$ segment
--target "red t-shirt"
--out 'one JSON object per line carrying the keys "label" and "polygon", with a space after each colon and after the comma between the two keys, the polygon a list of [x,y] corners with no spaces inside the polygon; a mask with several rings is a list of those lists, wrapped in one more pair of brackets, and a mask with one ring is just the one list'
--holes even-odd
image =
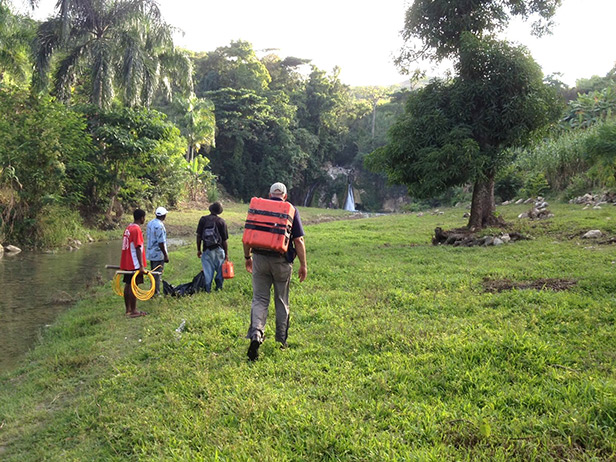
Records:
{"label": "red t-shirt", "polygon": [[141,261],[145,268],[146,259],[145,258],[145,249],[143,235],[140,226],[132,222],[124,231],[122,246],[121,261],[120,266],[121,270],[135,270],[139,268],[139,261],[137,257],[137,252],[136,248],[140,246],[142,253]]}

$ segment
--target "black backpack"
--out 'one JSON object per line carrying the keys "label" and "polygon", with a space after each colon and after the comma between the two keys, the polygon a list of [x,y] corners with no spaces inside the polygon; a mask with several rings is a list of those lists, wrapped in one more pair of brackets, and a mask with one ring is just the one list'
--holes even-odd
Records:
{"label": "black backpack", "polygon": [[222,243],[222,239],[218,228],[215,223],[213,225],[208,227],[204,227],[202,234],[202,238],[203,244],[205,248],[212,248],[216,246],[220,246]]}

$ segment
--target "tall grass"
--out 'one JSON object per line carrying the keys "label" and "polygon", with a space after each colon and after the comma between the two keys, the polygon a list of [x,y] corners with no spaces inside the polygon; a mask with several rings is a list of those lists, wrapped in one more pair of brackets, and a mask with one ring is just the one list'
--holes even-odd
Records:
{"label": "tall grass", "polygon": [[[615,235],[616,209],[609,207],[598,210],[553,206],[554,220],[518,225],[535,239],[497,247],[479,248],[432,247],[429,242],[434,227],[452,228],[465,224],[461,209],[448,209],[444,215],[401,215],[307,225],[308,279],[301,285],[294,274],[291,297],[290,349],[279,350],[273,339],[273,316],[268,324],[260,358],[254,365],[245,360],[251,293],[250,276],[243,270],[239,233],[230,238],[231,258],[236,261],[236,278],[227,282],[223,292],[180,299],[163,297],[140,305],[150,316],[124,320],[122,302],[107,286],[85,299],[52,326],[21,368],[0,378],[0,456],[4,460],[175,461],[439,460],[611,460],[616,457],[615,290],[613,246],[584,241],[578,236],[591,227]],[[566,278],[577,282],[571,291],[516,290],[493,293],[484,291],[484,278],[528,281],[543,278]],[[193,246],[173,252],[164,277],[172,283],[189,281],[199,268]],[[500,213],[512,223],[523,207],[501,208]],[[181,333],[175,331],[183,319],[187,328]]]}

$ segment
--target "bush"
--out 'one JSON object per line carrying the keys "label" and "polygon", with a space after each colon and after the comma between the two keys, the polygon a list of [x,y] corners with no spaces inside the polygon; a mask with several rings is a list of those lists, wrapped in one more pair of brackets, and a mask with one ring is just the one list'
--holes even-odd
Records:
{"label": "bush", "polygon": [[514,199],[519,194],[521,189],[524,185],[524,173],[514,165],[510,165],[499,172],[496,177],[495,182],[495,196],[497,196],[503,201]]}
{"label": "bush", "polygon": [[37,217],[26,220],[24,228],[19,230],[22,237],[22,242],[27,245],[32,247],[44,249],[57,248],[67,245],[70,239],[78,239],[84,242],[89,232],[83,227],[81,218],[78,212],[63,206],[57,205],[48,205],[43,207]]}
{"label": "bush", "polygon": [[522,189],[523,195],[529,197],[536,197],[545,194],[550,188],[549,184],[546,178],[544,173],[537,173],[527,178]]}
{"label": "bush", "polygon": [[571,178],[569,185],[566,189],[564,193],[564,198],[568,200],[573,198],[578,197],[590,192],[594,187],[593,180],[589,177],[587,173],[582,173]]}

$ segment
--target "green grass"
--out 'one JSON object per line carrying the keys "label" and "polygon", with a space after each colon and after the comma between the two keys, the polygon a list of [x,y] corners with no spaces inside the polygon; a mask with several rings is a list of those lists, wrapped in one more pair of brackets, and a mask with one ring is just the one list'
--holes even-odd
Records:
{"label": "green grass", "polygon": [[[0,377],[0,458],[7,461],[70,460],[198,461],[415,460],[613,460],[616,456],[616,287],[613,246],[596,244],[580,239],[581,232],[596,228],[615,235],[616,207],[582,211],[579,206],[553,206],[553,220],[515,225],[535,239],[491,248],[432,247],[429,240],[436,225],[448,229],[465,225],[461,209],[447,209],[444,215],[394,215],[307,225],[308,279],[300,285],[295,272],[291,292],[290,348],[281,352],[274,341],[273,316],[269,320],[259,362],[247,363],[246,354],[251,291],[250,277],[243,269],[240,234],[230,237],[231,258],[236,264],[236,278],[227,282],[223,292],[180,299],[164,298],[139,304],[151,314],[144,318],[124,319],[122,301],[106,286],[67,312],[48,332],[20,369]],[[490,293],[483,290],[483,278],[529,281],[541,278],[568,278],[578,282],[570,291],[520,290]],[[174,284],[189,281],[200,268],[193,245],[173,252],[164,278]],[[300,209],[307,222],[318,223],[329,211]],[[195,225],[201,213],[176,213],[177,224]],[[223,213],[229,223],[241,223],[246,206]],[[527,206],[498,209],[510,223]],[[174,331],[185,318],[186,330],[180,335]]]}

